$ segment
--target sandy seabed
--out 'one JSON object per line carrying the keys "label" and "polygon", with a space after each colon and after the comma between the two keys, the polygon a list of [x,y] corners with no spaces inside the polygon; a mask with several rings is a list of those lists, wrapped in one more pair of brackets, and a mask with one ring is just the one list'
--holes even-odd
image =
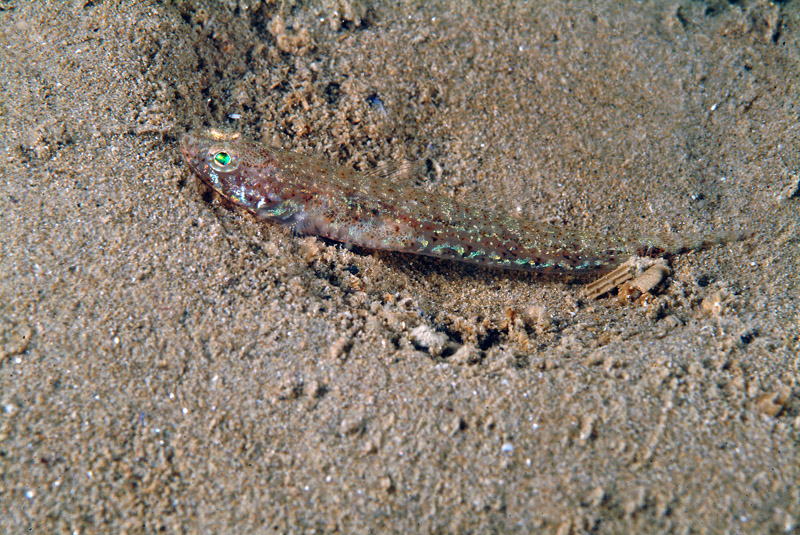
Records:
{"label": "sandy seabed", "polygon": [[[800,533],[800,119],[800,10],[796,1],[486,2],[481,7],[460,2],[79,1],[25,2],[0,2],[0,185],[0,522],[5,533],[764,533]],[[387,163],[418,162],[417,186],[526,219],[617,236],[710,236],[742,232],[744,239],[670,257],[671,276],[644,303],[586,299],[583,279],[504,272],[409,255],[353,250],[262,222],[215,196],[187,170],[176,142],[185,131],[222,124],[253,138],[362,170]]]}

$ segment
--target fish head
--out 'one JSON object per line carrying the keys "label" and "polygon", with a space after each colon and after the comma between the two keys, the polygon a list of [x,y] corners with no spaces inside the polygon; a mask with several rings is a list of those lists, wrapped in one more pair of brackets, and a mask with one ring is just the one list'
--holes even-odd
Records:
{"label": "fish head", "polygon": [[259,180],[257,169],[260,159],[251,145],[242,139],[240,133],[218,128],[212,128],[205,130],[185,133],[181,138],[180,145],[185,160],[192,171],[202,180],[221,195],[254,212],[264,199],[271,196]]}

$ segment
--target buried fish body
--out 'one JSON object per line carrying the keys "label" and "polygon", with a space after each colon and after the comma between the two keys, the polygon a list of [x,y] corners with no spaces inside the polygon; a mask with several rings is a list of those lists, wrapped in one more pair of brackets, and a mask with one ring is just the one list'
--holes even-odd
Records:
{"label": "buried fish body", "polygon": [[466,262],[490,267],[552,273],[583,273],[608,271],[633,255],[661,249],[644,241],[631,244],[611,237],[598,237],[578,232],[569,232],[550,224],[527,222],[496,210],[483,209],[423,190],[398,178],[377,172],[365,173],[328,163],[322,159],[246,141],[237,133],[216,129],[184,134],[180,143],[185,159],[194,173],[225,198],[265,219],[292,226],[299,235],[314,235],[366,248],[411,253]]}

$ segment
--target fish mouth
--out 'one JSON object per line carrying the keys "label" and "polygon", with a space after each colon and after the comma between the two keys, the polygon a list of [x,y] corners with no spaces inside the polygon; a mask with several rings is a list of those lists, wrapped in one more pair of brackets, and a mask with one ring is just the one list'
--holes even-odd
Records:
{"label": "fish mouth", "polygon": [[191,133],[186,133],[181,136],[179,143],[182,151],[184,155],[187,159],[190,154],[190,150],[195,144],[196,139]]}
{"label": "fish mouth", "polygon": [[180,139],[180,148],[186,162],[193,171],[197,172],[198,168],[198,163],[200,150],[198,146],[198,138],[189,133],[185,133]]}

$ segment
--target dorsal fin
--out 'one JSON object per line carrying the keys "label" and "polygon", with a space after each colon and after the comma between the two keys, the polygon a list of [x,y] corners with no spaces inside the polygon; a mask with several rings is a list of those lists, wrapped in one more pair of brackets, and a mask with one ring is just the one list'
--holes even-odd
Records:
{"label": "dorsal fin", "polygon": [[362,175],[369,180],[380,183],[388,183],[400,188],[410,187],[409,188],[419,187],[425,183],[422,165],[418,162],[408,161],[407,160],[400,162],[388,162],[382,163],[375,167],[365,171],[361,171]]}

